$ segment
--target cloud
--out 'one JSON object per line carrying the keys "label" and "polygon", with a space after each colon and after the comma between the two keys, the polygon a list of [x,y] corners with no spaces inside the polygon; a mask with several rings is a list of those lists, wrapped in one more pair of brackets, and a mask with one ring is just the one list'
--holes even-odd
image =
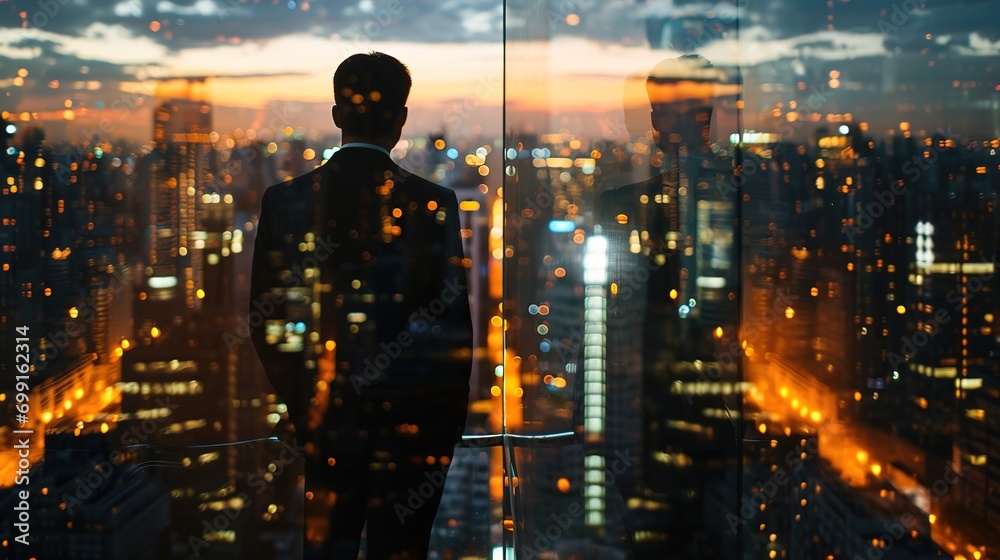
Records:
{"label": "cloud", "polygon": [[174,14],[182,16],[191,16],[216,17],[225,13],[226,6],[220,6],[219,3],[212,0],[198,0],[191,4],[185,5],[163,0],[156,4],[156,11],[161,14]]}
{"label": "cloud", "polygon": [[[360,29],[362,34],[377,35],[379,39],[430,42],[485,42],[502,40],[502,5],[501,1],[463,0],[364,0],[342,2],[294,1],[244,3],[240,0],[120,0],[116,2],[42,2],[14,0],[0,4],[1,13],[8,3],[11,17],[4,17],[0,27],[14,28],[23,22],[27,28],[71,37],[80,36],[97,24],[112,27],[119,26],[172,50],[239,42],[263,41],[289,35],[344,36]],[[23,10],[25,18],[18,17]]]}
{"label": "cloud", "polygon": [[[340,60],[357,51],[384,50],[406,62],[414,72],[416,99],[430,103],[472,97],[477,78],[500,72],[505,14],[509,39],[539,36],[551,41],[541,49],[525,47],[525,56],[507,66],[512,80],[530,59],[547,60],[544,70],[553,85],[581,79],[603,95],[581,96],[578,105],[620,94],[620,82],[600,77],[646,68],[679,51],[649,48],[646,27],[655,27],[659,18],[711,14],[724,21],[733,0],[711,0],[703,3],[623,0],[550,0],[544,12],[530,12],[511,1],[504,15],[502,0],[340,0],[336,1],[140,0],[45,2],[52,13],[46,12],[38,0],[0,0],[0,81],[12,78],[20,67],[31,70],[24,86],[8,90],[5,109],[35,95],[38,99],[64,95],[80,82],[101,82],[100,90],[76,90],[101,95],[138,83],[146,76],[217,75],[219,91],[247,106],[271,99],[326,101],[329,95],[329,79]],[[805,4],[797,0],[751,0],[740,9],[740,40],[731,32],[710,33],[697,43],[697,51],[721,66],[760,64],[796,56],[800,52],[819,59],[842,60],[878,57],[894,51],[990,55],[1000,54],[1000,19],[993,0],[965,0],[942,4],[927,2],[928,8],[911,15],[888,35],[878,25],[906,0],[885,0]],[[549,87],[552,107],[561,103],[559,87]],[[64,84],[56,91],[48,87],[53,79]]]}
{"label": "cloud", "polygon": [[997,9],[996,1],[980,0],[966,1],[963,6],[945,5],[935,6],[928,10],[926,17],[916,19],[914,32],[922,36],[929,32],[935,35],[948,35],[968,37],[972,34],[976,34],[994,41],[1000,40],[1000,13]]}
{"label": "cloud", "polygon": [[124,18],[135,17],[137,18],[143,16],[143,11],[141,2],[131,1],[133,0],[128,0],[117,3],[113,8],[113,12],[116,16]]}
{"label": "cloud", "polygon": [[[4,61],[0,75],[12,74],[22,66],[29,68],[31,80],[58,80],[62,81],[79,80],[133,80],[138,67],[146,63],[158,54],[152,49],[140,54],[141,48],[136,48],[129,54],[110,59],[100,57],[100,46],[103,40],[99,34],[89,37],[68,38],[47,32],[34,32],[30,34],[23,34],[16,30],[0,28],[0,60]],[[136,45],[126,42],[130,49]],[[31,55],[26,60],[25,55]]]}

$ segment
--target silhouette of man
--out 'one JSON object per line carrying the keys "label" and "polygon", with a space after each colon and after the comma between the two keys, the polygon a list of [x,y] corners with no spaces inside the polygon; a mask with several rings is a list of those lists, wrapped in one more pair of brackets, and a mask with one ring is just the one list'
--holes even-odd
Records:
{"label": "silhouette of man", "polygon": [[287,407],[299,443],[305,446],[307,499],[324,487],[332,498],[325,541],[307,552],[319,558],[354,559],[358,555],[362,530],[366,522],[368,559],[426,559],[431,527],[441,498],[446,472],[465,425],[471,367],[471,322],[456,193],[399,168],[389,157],[389,151],[399,140],[407,115],[406,101],[412,83],[408,69],[394,57],[375,52],[348,57],[335,72],[333,120],[343,133],[343,146],[318,169],[267,189],[263,197],[253,259],[251,315],[253,341],[274,388]]}
{"label": "silhouette of man", "polygon": [[[733,84],[720,84],[724,75],[701,56],[689,55],[662,61],[641,80],[650,103],[649,121],[654,142],[661,152],[650,157],[660,173],[647,180],[609,190],[600,197],[597,210],[599,233],[607,238],[607,283],[618,287],[608,304],[606,355],[608,416],[625,418],[625,433],[641,434],[642,468],[637,478],[621,477],[617,480],[623,495],[657,496],[674,510],[655,523],[649,518],[636,520],[669,534],[670,552],[684,551],[691,557],[711,557],[710,549],[719,542],[711,527],[705,524],[710,482],[722,477],[735,452],[735,435],[729,417],[707,417],[706,411],[723,411],[727,405],[716,395],[677,395],[674,388],[695,386],[699,380],[694,369],[695,362],[713,362],[713,330],[722,323],[730,333],[736,316],[726,292],[735,291],[731,252],[733,223],[725,220],[731,204],[719,199],[717,184],[731,173],[731,164],[712,153],[709,135],[714,102],[722,95],[733,95],[737,90]],[[665,453],[691,461],[668,464],[652,456]],[[626,122],[639,128],[632,110],[626,106]],[[630,383],[642,387],[639,393],[629,393]],[[641,83],[633,76],[626,83],[627,87]],[[717,285],[725,278],[724,290]]]}

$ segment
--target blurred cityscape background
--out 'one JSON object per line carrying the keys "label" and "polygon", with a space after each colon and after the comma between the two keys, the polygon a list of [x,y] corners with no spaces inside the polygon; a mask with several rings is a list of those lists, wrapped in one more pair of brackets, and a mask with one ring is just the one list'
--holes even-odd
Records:
{"label": "blurred cityscape background", "polygon": [[[593,0],[363,0],[339,3],[214,0],[107,3],[0,0],[0,381],[0,549],[6,558],[82,559],[300,558],[303,536],[323,531],[323,510],[334,497],[304,493],[300,453],[271,437],[287,411],[275,395],[249,342],[248,291],[254,232],[264,188],[320,166],[341,144],[330,115],[332,71],[348,54],[379,49],[409,64],[414,79],[407,128],[391,155],[402,167],[457,191],[477,341],[466,439],[450,467],[432,541],[432,557],[442,559],[899,559],[1000,557],[1000,380],[996,254],[1000,239],[1000,18],[989,0],[948,2]],[[310,271],[289,271],[304,282],[270,318],[286,322],[281,343],[320,384],[335,376],[335,342],[319,340]],[[31,346],[29,415],[18,417],[15,352],[23,337]],[[18,490],[30,490],[30,545],[17,541]],[[31,430],[27,472],[18,473],[20,430]],[[305,236],[299,248],[319,255],[322,240]]]}

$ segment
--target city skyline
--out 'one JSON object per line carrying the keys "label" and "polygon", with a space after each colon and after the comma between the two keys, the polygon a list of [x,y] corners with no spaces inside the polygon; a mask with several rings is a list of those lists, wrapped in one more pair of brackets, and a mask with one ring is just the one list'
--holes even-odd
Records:
{"label": "city skyline", "polygon": [[[505,372],[505,378],[504,385],[500,386],[507,386],[508,383],[523,383],[517,380],[520,379],[526,384],[525,389],[532,386],[529,384],[542,382],[541,387],[550,386],[557,389],[560,387],[560,383],[555,380],[559,379],[563,379],[562,387],[567,387],[571,392],[576,382],[572,379],[578,375],[570,374],[569,366],[567,364],[565,373],[557,370],[559,368],[551,370],[555,375],[550,374],[546,375],[546,380],[541,380],[540,378],[545,370],[540,370],[536,373],[528,375],[526,374],[521,374],[520,377],[513,371]],[[145,352],[141,349],[144,345],[148,345],[150,340],[152,339],[155,346],[155,339],[166,336],[166,333],[170,332],[172,329],[165,327],[161,329],[159,328],[155,328],[156,323],[144,322],[141,327],[138,323],[137,327],[142,330],[137,332],[135,336],[127,336],[126,338],[132,340],[131,344],[126,345],[123,341],[118,344],[118,346],[125,349],[126,359],[121,363],[126,363],[131,364],[141,355],[136,352]],[[596,146],[598,142],[604,142],[605,148],[601,148],[608,151],[611,147],[605,142],[603,140],[590,138],[591,139],[583,138],[585,139],[576,138],[572,135],[558,134],[549,134],[545,140],[538,140],[540,145],[551,146],[550,152],[554,152],[564,150],[568,147],[573,145],[577,145],[576,149],[585,151],[591,149],[591,147]],[[547,310],[546,309],[545,314],[554,313],[564,313],[568,311],[571,315],[565,316],[556,323],[554,318],[550,328],[554,329],[558,326],[566,327],[568,319],[571,329],[574,321],[572,318],[573,316],[572,303],[568,303],[573,301],[573,297],[568,294],[559,297],[565,301],[562,305],[556,306],[555,301],[556,301],[554,292],[551,296],[544,296],[541,294],[543,302],[547,300],[550,302],[546,304],[547,309],[551,305],[551,311]],[[823,151],[825,146],[836,146],[837,142],[833,141],[839,138],[844,138],[847,143],[845,146],[854,141],[850,140],[851,136],[842,131],[827,139],[819,139],[815,145],[809,148],[811,150],[809,151],[816,150],[815,154],[831,162],[831,167],[838,158],[843,156],[838,154],[839,152],[827,150],[826,152]],[[758,137],[754,137],[752,142],[748,140],[747,147],[754,147],[753,150],[764,150],[753,153],[757,154],[749,157],[764,159],[769,159],[774,157],[775,151],[777,144],[774,143],[775,138],[769,137],[765,135],[758,135]],[[763,388],[770,386],[770,390],[772,391],[771,398],[778,396],[789,399],[796,398],[803,398],[805,394],[801,394],[793,392],[787,395],[779,395],[777,394],[782,393],[777,386],[778,380],[782,379],[781,375],[784,375],[789,379],[797,379],[796,376],[802,374],[794,373],[790,374],[786,373],[779,375],[773,373],[773,379],[768,382],[759,383],[760,385],[761,395],[763,395]],[[124,379],[118,386],[123,393],[131,394],[135,394],[139,392],[151,391],[155,395],[155,391],[175,391],[180,389],[170,389],[165,385],[162,389],[158,388],[158,383],[151,383],[148,388],[143,388],[142,384]],[[814,402],[810,402],[806,410],[805,415],[808,419],[810,416],[809,411],[817,411],[812,413],[811,419],[813,423],[822,425],[823,422],[826,422],[832,408],[831,408],[826,405],[821,405]],[[599,168],[605,171],[602,175],[609,181],[613,181],[612,177],[615,176],[614,171],[616,164],[613,158],[612,160],[605,163],[597,163],[595,168],[588,171],[586,165],[579,168],[581,175],[579,175],[580,179],[585,181],[588,174]],[[862,228],[858,231],[848,230],[836,230],[839,234],[849,238],[852,243],[860,240],[871,233],[870,226],[865,223],[859,223],[857,227]],[[524,406],[526,411],[531,409],[530,403],[541,397],[541,400],[537,401],[539,403],[543,402],[549,398],[544,396],[544,391],[551,391],[551,389],[544,389],[542,394],[536,393],[534,392],[538,389],[530,389],[529,393],[526,389],[525,398],[524,405],[519,404],[516,406]],[[869,183],[867,179],[864,179],[865,175],[853,175],[863,182],[849,188],[848,187],[848,192],[854,194],[856,191],[858,194],[867,193],[866,196],[870,196],[872,193],[865,189],[867,184],[870,188],[871,183]],[[632,176],[634,177],[636,173],[642,173],[643,165],[636,165],[627,158],[623,161],[627,162],[621,170],[626,172],[625,177]],[[436,146],[428,145],[423,149],[430,151],[432,154],[436,152],[441,155],[436,157],[442,158],[436,161],[441,161],[448,162],[449,160],[456,159],[444,154],[447,144],[442,143],[440,148]],[[730,193],[726,188],[720,188],[705,194],[710,198],[718,198],[723,201]],[[469,154],[464,157],[466,164],[471,172],[479,163],[474,156],[481,157],[486,157],[484,156],[478,156],[478,154]],[[181,124],[181,130],[188,128],[195,130],[204,129],[208,124],[199,123],[195,120],[187,124]],[[775,415],[780,408],[768,410],[770,420],[764,420],[762,421],[773,425],[774,422],[781,423],[780,416]],[[839,189],[825,189],[813,192],[818,193],[823,197],[829,198],[827,193],[832,196],[836,193],[839,193]],[[799,307],[797,311],[797,316],[815,324],[815,319],[809,320],[810,315],[806,311]],[[858,475],[854,470],[853,465],[842,471],[843,475],[853,477],[857,477]],[[947,150],[956,150],[960,148],[960,144],[955,143],[945,146],[943,143],[941,151],[943,152]],[[529,158],[518,164],[519,166],[526,164],[537,167],[537,157],[533,158]],[[516,429],[518,425],[518,421],[515,421],[513,416],[509,416],[507,428]],[[805,183],[799,183],[797,188],[808,188],[813,180],[802,177],[800,181],[804,180],[808,182]],[[421,161],[425,161],[424,165],[429,165],[434,166],[439,164],[435,163],[435,159],[426,157]],[[810,251],[810,249],[804,245],[799,250],[794,246],[790,248],[793,255],[798,251]],[[619,144],[619,146],[630,151],[636,150],[635,145],[629,144]],[[825,176],[832,181],[838,176],[843,177],[843,175],[831,175],[827,175],[819,169],[821,176]],[[528,221],[527,226],[538,225],[546,226],[547,225],[544,221],[534,221],[534,223]],[[643,158],[651,158],[656,154],[652,153],[642,154],[637,151],[636,155],[642,155]],[[838,338],[832,337],[830,339],[830,344],[837,345],[841,343]],[[798,409],[802,404],[793,404],[791,412],[793,416]],[[904,259],[898,262],[901,270],[905,270],[902,265],[910,257],[899,257]],[[822,211],[822,205],[813,206],[814,202],[810,204],[810,208],[816,208],[812,211]],[[569,484],[574,487],[578,483],[575,478],[571,477],[566,480],[570,480]],[[158,184],[162,183],[163,184],[169,183],[169,178],[162,178],[157,180]],[[146,342],[144,343],[136,339],[136,336],[146,336]],[[511,340],[512,349],[518,347],[521,343]],[[553,159],[552,164],[557,166],[557,170],[563,164]],[[790,208],[788,205],[791,201],[787,201],[784,206],[784,212],[788,212]],[[914,231],[918,233],[928,230],[924,226],[920,225],[920,229]],[[179,146],[185,146],[184,141],[178,144],[177,141],[170,141],[169,144],[176,144]],[[511,230],[509,234],[513,235],[517,232],[521,231],[520,227]],[[793,351],[788,349],[782,350],[777,351],[784,353],[792,352],[791,355],[796,355]],[[837,237],[836,234],[833,238],[825,237],[826,243],[833,241]],[[804,295],[802,288],[797,288],[794,293]],[[622,381],[616,381],[614,387],[624,388],[624,386],[619,385]],[[504,400],[508,400],[515,396],[511,394],[507,394],[504,398]],[[193,291],[196,286],[189,286],[185,289],[188,291]],[[732,318],[726,319],[724,314],[722,320],[725,325],[727,320],[731,322]],[[532,421],[536,422],[545,417],[545,413],[541,417],[537,417]],[[918,259],[923,259],[925,260],[920,262],[926,262],[926,257],[917,254]],[[790,319],[787,310],[781,310],[785,315],[785,317]],[[200,425],[196,419],[192,419],[196,423],[192,426],[196,428]],[[795,151],[785,148],[783,153],[790,153]],[[166,364],[166,362],[162,361],[156,362],[147,362],[154,365],[157,363]],[[728,258],[721,254],[717,254],[715,258]],[[842,164],[837,165],[851,165],[849,159]],[[754,316],[750,316],[749,320],[752,322],[757,320]],[[521,399],[515,397],[514,402],[516,403],[520,403]],[[842,208],[843,203],[837,203],[836,208]],[[804,276],[802,280],[809,281],[810,276]],[[755,348],[759,351],[761,351],[755,342],[752,349]],[[692,214],[686,220],[691,220],[696,219]],[[781,326],[775,325],[779,330],[774,333],[779,334]],[[724,334],[720,337],[729,340],[729,337]],[[804,383],[800,380],[793,381],[790,383]],[[262,149],[266,151],[266,147],[262,145],[257,149]],[[807,199],[803,199],[804,201],[814,197],[812,195],[808,195]],[[721,330],[728,332],[729,328],[728,326]],[[601,523],[597,522],[596,527],[602,527]],[[195,111],[190,115],[197,115],[199,111]],[[853,131],[860,130],[852,127],[849,129]],[[189,414],[194,410],[189,408],[187,414]],[[460,177],[460,175],[453,175],[454,179]],[[756,208],[756,206],[748,206],[748,210],[752,208]],[[482,151],[488,156],[489,154],[487,150]],[[812,187],[818,188],[819,183],[817,183]],[[8,196],[19,194],[20,193],[10,193]],[[547,229],[552,230],[553,226],[549,225]],[[615,437],[620,437],[621,432],[612,432],[620,435]],[[548,269],[554,265],[549,265],[544,268]],[[564,270],[563,275],[575,273],[568,273]],[[845,273],[840,272],[841,278],[846,278],[842,276]],[[137,320],[142,316],[138,314],[136,316]],[[905,157],[901,152],[898,157]],[[182,134],[181,139],[188,138]],[[846,201],[850,199],[845,197],[842,200]],[[939,229],[944,226],[937,222],[939,225]],[[532,152],[540,148],[532,148]],[[153,307],[149,307],[149,311],[153,311]],[[801,356],[797,359],[801,359],[805,358],[805,356]],[[200,387],[197,392],[204,391]],[[761,398],[759,395],[757,399],[759,403]],[[752,290],[747,294],[750,295],[754,292]],[[534,156],[545,154],[534,154],[530,154]],[[564,299],[568,295],[570,299],[566,300]],[[722,384],[724,385],[731,382],[727,381]],[[35,192],[35,189],[27,191],[30,192]],[[166,309],[156,312],[157,313],[161,313]],[[916,138],[913,140],[923,140],[920,138]],[[767,209],[766,205],[762,207],[762,209]],[[765,219],[766,214],[760,216]],[[191,389],[184,389],[185,393]],[[973,139],[968,139],[968,141],[976,141]],[[829,234],[833,234],[834,232],[830,230]],[[794,339],[795,337],[791,335],[790,339]],[[815,245],[811,250],[816,250]],[[166,139],[170,137],[170,135],[166,135]],[[619,159],[619,165],[623,162]],[[850,266],[847,270],[853,270]],[[527,309],[531,314],[531,308]],[[139,334],[145,331],[145,335]],[[111,363],[115,363],[113,357]],[[807,383],[815,383],[815,381],[811,381]],[[620,408],[616,414],[620,414]],[[840,468],[844,468],[844,466],[840,464]],[[572,306],[567,309],[566,305]],[[825,267],[826,265],[821,264],[820,266]],[[209,534],[205,534],[202,536],[209,536]],[[942,270],[941,272],[948,273],[942,269]],[[856,134],[858,132],[852,132],[852,134]],[[513,184],[508,187],[513,188]],[[587,208],[586,203],[583,208]],[[232,222],[232,217],[228,221]],[[555,277],[559,277],[558,272]],[[688,290],[693,290],[691,286]],[[879,374],[875,374],[877,379]],[[700,221],[702,218],[696,218]],[[696,292],[690,292],[692,295]],[[805,363],[808,363],[808,357]],[[833,388],[827,388],[828,391]],[[192,441],[201,441],[196,439]],[[930,271],[929,265],[927,270]],[[197,105],[193,108],[197,109]],[[170,125],[174,127],[178,125]],[[527,150],[523,152],[527,154]],[[91,152],[91,156],[95,155]],[[899,170],[903,170],[901,166]],[[924,176],[920,173],[920,177]],[[587,274],[585,270],[583,274]],[[591,280],[595,282],[599,280]],[[534,378],[534,382],[530,380]],[[497,396],[495,392],[493,396]],[[524,420],[528,420],[527,416]],[[789,374],[792,377],[787,377]],[[826,480],[824,479],[816,479],[819,480]],[[505,155],[508,159],[510,157]],[[759,183],[754,182],[755,185]],[[622,219],[620,216],[618,220]],[[145,295],[145,291],[144,293],[140,295]],[[538,333],[543,332],[539,330]],[[163,367],[162,365],[156,367]],[[755,392],[752,394],[759,394]],[[609,406],[615,406],[610,404],[609,404]],[[581,458],[581,465],[582,463],[582,456]],[[591,524],[589,521],[587,525]],[[844,208],[846,212],[846,207],[843,207]],[[851,176],[849,173],[847,176]],[[882,223],[880,220],[878,223]],[[925,222],[919,222],[922,224]],[[634,303],[629,305],[635,305]],[[161,316],[161,322],[163,319]],[[151,358],[155,360],[157,358]],[[896,364],[890,361],[894,365]],[[567,268],[572,269],[567,266]],[[831,274],[827,272],[826,274]]]}
{"label": "city skyline", "polygon": [[[337,491],[303,486],[301,457],[317,453],[286,440],[290,408],[271,385],[249,339],[254,328],[301,383],[300,390],[322,410],[336,410],[335,383],[365,389],[369,375],[347,377],[353,339],[384,326],[385,307],[414,305],[408,289],[341,274],[322,205],[291,196],[279,212],[291,226],[269,253],[269,296],[251,305],[250,270],[264,190],[344,156],[324,98],[336,62],[296,52],[339,50],[352,26],[379,23],[372,45],[414,63],[412,121],[391,153],[400,167],[454,191],[456,207],[390,200],[395,183],[375,181],[377,224],[365,230],[377,255],[390,254],[412,228],[407,215],[458,216],[469,287],[474,347],[436,359],[472,358],[468,419],[454,462],[426,482],[446,486],[430,547],[438,560],[588,557],[619,560],[874,558],[988,560],[1000,553],[1000,392],[997,251],[1000,246],[1000,40],[987,1],[942,6],[829,0],[805,7],[775,0],[752,6],[695,2],[509,1],[502,12],[477,2],[361,1],[332,10],[294,1],[269,5],[199,1],[105,6],[0,3],[42,31],[0,28],[0,247],[3,344],[30,325],[30,413],[15,414],[14,360],[0,361],[0,444],[0,519],[14,521],[22,501],[31,509],[31,546],[19,526],[0,526],[0,546],[45,557],[55,552],[106,558],[297,558],[303,543],[322,540]],[[15,453],[26,446],[31,484],[15,479]],[[329,207],[349,215],[360,190],[334,197]],[[420,325],[412,319],[385,328],[393,342]],[[394,364],[390,345],[354,358]],[[422,508],[417,484],[396,511]],[[402,435],[430,428],[423,420],[395,427]],[[276,73],[267,69],[285,56],[295,61]]]}

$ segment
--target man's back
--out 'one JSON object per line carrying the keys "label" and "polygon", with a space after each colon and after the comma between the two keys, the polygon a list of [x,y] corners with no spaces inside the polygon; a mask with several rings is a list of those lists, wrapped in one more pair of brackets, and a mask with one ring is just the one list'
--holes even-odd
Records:
{"label": "man's back", "polygon": [[[279,397],[286,403],[300,445],[305,448],[307,489],[325,488],[335,495],[324,551],[336,557],[355,558],[361,527],[368,523],[369,547],[388,547],[384,553],[410,551],[412,559],[424,554],[446,471],[465,426],[471,366],[471,320],[455,193],[402,170],[382,151],[365,147],[346,147],[317,170],[268,189],[264,195],[255,244],[251,308],[274,309],[273,318],[254,331],[254,344]],[[432,480],[437,482],[432,504],[415,513],[407,504],[407,489]]]}
{"label": "man's back", "polygon": [[[369,148],[344,148],[333,155],[328,163],[312,172],[268,189],[263,199],[255,249],[252,294],[262,298],[269,288],[310,283],[314,286],[306,317],[287,317],[286,325],[300,318],[318,334],[298,333],[322,350],[316,354],[333,366],[333,375],[323,425],[326,430],[334,429],[341,416],[336,409],[372,402],[403,407],[425,395],[448,397],[449,407],[436,410],[436,420],[451,425],[441,439],[460,437],[467,403],[471,337],[467,287],[459,230],[457,200],[453,192],[402,170],[383,153]],[[319,411],[309,404],[315,395],[315,380],[301,379],[301,357],[294,352],[283,353],[262,334],[254,339],[273,385],[289,407],[290,416],[300,433]]]}

